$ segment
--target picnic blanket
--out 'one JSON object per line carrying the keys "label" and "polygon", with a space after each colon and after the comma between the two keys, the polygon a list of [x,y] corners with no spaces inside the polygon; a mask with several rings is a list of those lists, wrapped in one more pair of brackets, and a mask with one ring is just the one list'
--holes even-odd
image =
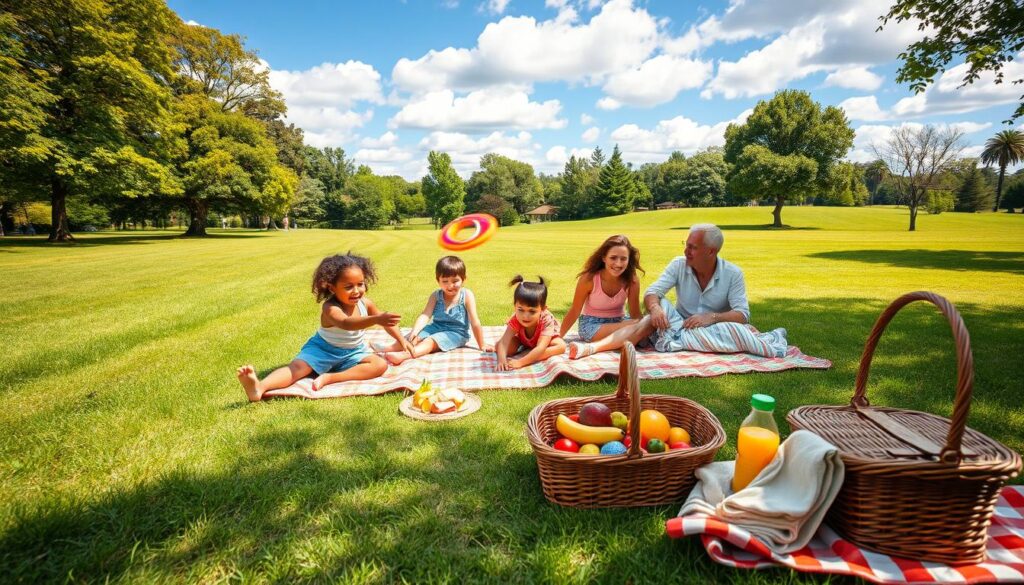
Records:
{"label": "picnic blanket", "polygon": [[669,520],[670,536],[699,535],[708,555],[718,563],[737,568],[756,569],[786,567],[802,572],[852,575],[876,583],[1024,583],[1024,486],[1006,486],[1001,493],[988,534],[986,562],[974,565],[955,566],[895,557],[862,549],[839,536],[824,523],[807,546],[790,554],[774,554],[762,543],[743,530],[707,515],[693,515]]}
{"label": "picnic blanket", "polygon": [[[264,397],[295,396],[316,399],[380,394],[419,387],[423,378],[443,387],[453,387],[468,391],[487,389],[527,389],[547,386],[562,374],[592,382],[606,375],[618,375],[619,352],[603,352],[573,361],[565,355],[556,356],[520,369],[507,372],[496,372],[496,353],[483,353],[474,345],[443,353],[436,353],[407,361],[398,366],[390,366],[383,376],[371,380],[346,382],[327,385],[319,391],[312,391],[312,378],[303,379],[289,387],[265,392]],[[797,368],[827,369],[832,366],[830,360],[804,355],[797,347],[789,346],[783,358],[768,358],[745,354],[720,354],[683,351],[664,354],[650,350],[637,352],[637,369],[641,379],[660,379],[684,377],[708,377],[731,373],[774,372]],[[367,343],[388,343],[393,341],[383,330],[375,329],[366,332]],[[485,339],[490,343],[496,343],[505,331],[503,326],[484,326]],[[576,340],[577,336],[570,332],[566,341]]]}

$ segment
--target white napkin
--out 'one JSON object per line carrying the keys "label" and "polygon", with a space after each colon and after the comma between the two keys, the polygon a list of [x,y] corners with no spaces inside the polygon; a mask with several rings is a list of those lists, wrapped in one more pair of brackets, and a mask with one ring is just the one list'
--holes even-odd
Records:
{"label": "white napkin", "polygon": [[697,483],[679,512],[679,517],[701,512],[745,529],[777,554],[788,554],[805,546],[815,533],[829,507],[838,493],[844,479],[844,466],[836,448],[814,433],[798,429],[780,447],[775,457],[747,487],[733,494],[731,487],[735,461],[713,462],[696,470]]}

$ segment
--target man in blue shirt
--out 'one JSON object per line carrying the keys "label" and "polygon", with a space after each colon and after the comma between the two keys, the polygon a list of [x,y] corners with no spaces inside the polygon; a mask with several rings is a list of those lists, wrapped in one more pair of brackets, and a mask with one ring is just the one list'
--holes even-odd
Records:
{"label": "man in blue shirt", "polygon": [[[717,257],[725,239],[721,230],[713,224],[696,224],[691,227],[686,242],[684,255],[673,259],[655,283],[645,291],[644,301],[648,314],[636,324],[620,329],[613,334],[593,343],[572,343],[569,347],[570,358],[576,359],[596,352],[619,349],[627,339],[636,345],[647,339],[656,331],[660,333],[670,331],[673,323],[676,329],[694,329],[725,322],[743,324],[749,321],[749,305],[747,300],[743,273],[737,266]],[[663,297],[674,287],[677,299],[674,307]]]}

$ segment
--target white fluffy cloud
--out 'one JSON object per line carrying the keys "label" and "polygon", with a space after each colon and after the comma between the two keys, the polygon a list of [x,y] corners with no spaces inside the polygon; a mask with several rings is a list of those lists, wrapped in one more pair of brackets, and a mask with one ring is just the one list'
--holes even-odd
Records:
{"label": "white fluffy cloud", "polygon": [[442,89],[469,90],[502,83],[529,83],[545,81],[583,81],[600,79],[609,74],[637,67],[646,60],[659,45],[658,23],[646,10],[633,7],[631,0],[610,0],[587,24],[577,24],[564,18],[541,21],[529,16],[507,17],[486,26],[473,49],[449,47],[440,51],[432,50],[418,59],[401,58],[392,70],[392,81],[406,91],[425,91]]}
{"label": "white fluffy cloud", "polygon": [[344,63],[325,63],[304,71],[271,70],[270,75],[270,84],[283,94],[290,108],[309,106],[346,108],[359,101],[380,103],[384,101],[381,89],[381,75],[369,64],[351,60]]}
{"label": "white fluffy cloud", "polygon": [[607,111],[612,111],[620,108],[622,105],[621,103],[613,98],[605,97],[598,100],[595,105],[599,109]]}
{"label": "white fluffy cloud", "polygon": [[838,105],[842,109],[843,109],[850,120],[877,121],[889,119],[889,114],[881,109],[875,95],[870,96],[853,97],[845,100]]}
{"label": "white fluffy cloud", "polygon": [[825,85],[830,86],[869,91],[873,91],[877,89],[882,85],[883,81],[882,77],[872,72],[867,67],[850,67],[837,70],[829,74],[825,80]]}
{"label": "white fluffy cloud", "polygon": [[507,7],[511,0],[488,0],[486,4],[487,10],[495,14],[500,14],[504,13]]}
{"label": "white fluffy cloud", "polygon": [[460,175],[467,177],[474,171],[478,170],[480,157],[488,153],[495,153],[522,161],[532,163],[540,146],[534,143],[532,135],[528,132],[522,131],[514,135],[496,131],[481,137],[474,137],[465,133],[436,131],[423,138],[418,145],[424,153],[432,150],[445,152],[451,155],[453,166]]}
{"label": "white fluffy cloud", "polygon": [[[901,100],[892,107],[893,115],[904,117],[963,113],[987,108],[999,105],[1016,103],[1020,98],[1021,90],[1019,85],[1013,85],[1012,80],[1024,77],[1024,64],[1018,59],[1024,59],[1024,53],[1019,53],[1017,61],[1005,63],[1003,69],[1005,80],[1002,84],[995,83],[995,75],[991,72],[982,73],[974,83],[960,88],[964,75],[968,69],[968,64],[962,64],[945,71],[939,79],[922,93]],[[1012,108],[1008,108],[1007,113],[1008,117]]]}
{"label": "white fluffy cloud", "polygon": [[557,129],[567,126],[567,120],[558,117],[562,107],[558,99],[539,102],[530,101],[528,92],[524,88],[506,87],[495,87],[471,92],[463,97],[458,97],[450,90],[433,91],[413,97],[388,123],[393,128],[411,128],[440,130],[482,131],[501,128],[510,129]]}
{"label": "white fluffy cloud", "polygon": [[589,125],[593,123],[594,119],[593,117],[583,112],[580,117],[580,121],[581,125]]}
{"label": "white fluffy cloud", "polygon": [[664,161],[672,151],[678,150],[686,153],[691,153],[710,146],[720,146],[724,144],[724,131],[728,124],[734,122],[743,123],[753,110],[746,110],[735,118],[712,125],[703,125],[683,116],[661,121],[652,129],[644,129],[634,124],[626,124],[617,128],[611,133],[611,137],[620,147],[626,160],[638,163]]}
{"label": "white fluffy cloud", "polygon": [[304,71],[270,70],[269,77],[271,86],[282,93],[288,106],[287,121],[305,130],[306,142],[314,147],[339,146],[354,138],[354,129],[361,127],[373,118],[373,110],[358,111],[353,107],[360,102],[383,103],[381,88],[381,75],[370,65],[357,61],[350,61],[343,63],[325,63]]}
{"label": "white fluffy cloud", "polygon": [[876,32],[878,25],[877,16],[888,11],[889,0],[838,0],[827,2],[804,0],[782,3],[757,0],[743,2],[735,0],[722,18],[712,16],[696,27],[704,46],[719,42],[733,42],[744,39],[777,37],[759,50],[751,52],[735,61],[721,61],[717,76],[701,96],[708,97],[718,94],[731,98],[764,95],[786,86],[788,82],[822,71],[837,73],[827,84],[869,90],[876,89],[870,86],[879,82],[866,68],[872,65],[889,62],[902,50],[921,35],[914,22],[889,23],[882,32]]}
{"label": "white fluffy cloud", "polygon": [[[889,139],[894,130],[900,128],[910,128],[916,130],[922,128],[924,124],[916,122],[905,122],[894,125],[870,125],[866,124],[856,128],[853,148],[846,158],[854,162],[868,162],[877,158],[871,146],[876,145],[880,146]],[[975,133],[991,128],[991,123],[980,123],[968,121],[961,122],[936,124],[939,128],[950,128],[962,131],[966,136]],[[976,147],[970,146],[962,152],[960,156],[977,156],[970,154]]]}
{"label": "white fluffy cloud", "polygon": [[619,102],[640,106],[653,106],[673,100],[681,91],[701,87],[713,72],[711,62],[690,59],[667,55],[659,55],[644,62],[640,66],[612,74],[603,87],[606,94]]}
{"label": "white fluffy cloud", "polygon": [[591,143],[596,142],[599,137],[601,132],[598,127],[592,127],[584,131],[580,138],[585,142]]}
{"label": "white fluffy cloud", "polygon": [[366,137],[360,142],[361,146],[368,148],[385,148],[395,146],[398,142],[398,136],[389,130],[377,138]]}

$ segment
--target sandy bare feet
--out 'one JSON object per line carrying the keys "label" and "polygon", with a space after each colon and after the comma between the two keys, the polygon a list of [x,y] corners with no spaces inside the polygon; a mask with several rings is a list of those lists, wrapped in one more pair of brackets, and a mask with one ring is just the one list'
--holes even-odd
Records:
{"label": "sandy bare feet", "polygon": [[252,365],[246,365],[237,369],[237,377],[241,384],[250,402],[255,402],[260,400],[263,392],[260,388],[259,380]]}
{"label": "sandy bare feet", "polygon": [[411,358],[410,354],[406,351],[392,351],[384,354],[385,359],[392,365],[396,366]]}

